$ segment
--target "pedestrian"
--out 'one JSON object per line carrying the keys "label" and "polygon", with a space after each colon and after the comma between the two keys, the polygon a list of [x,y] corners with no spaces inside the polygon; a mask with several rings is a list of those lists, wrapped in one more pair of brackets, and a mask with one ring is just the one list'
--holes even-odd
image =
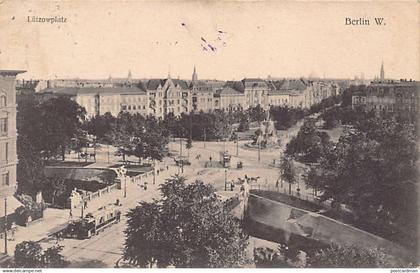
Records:
{"label": "pedestrian", "polygon": [[209,160],[211,163],[212,161],[212,157],[210,155]]}
{"label": "pedestrian", "polygon": [[84,209],[87,209],[88,205],[88,202],[86,200],[84,203]]}
{"label": "pedestrian", "polygon": [[57,244],[58,244],[60,240],[60,235],[58,231],[55,235],[56,243]]}
{"label": "pedestrian", "polygon": [[157,173],[158,177],[159,176],[160,170],[158,168]]}
{"label": "pedestrian", "polygon": [[279,186],[279,180],[277,180],[276,183],[276,188],[280,187]]}
{"label": "pedestrian", "polygon": [[69,214],[69,219],[73,219],[73,215],[72,210],[71,208]]}
{"label": "pedestrian", "polygon": [[167,172],[169,169],[169,165],[166,166]]}
{"label": "pedestrian", "polygon": [[231,182],[231,191],[235,190],[234,189],[234,184],[235,183]]}
{"label": "pedestrian", "polygon": [[14,222],[13,222],[11,226],[11,236],[10,240],[14,241],[15,239],[15,232],[17,227],[16,226]]}

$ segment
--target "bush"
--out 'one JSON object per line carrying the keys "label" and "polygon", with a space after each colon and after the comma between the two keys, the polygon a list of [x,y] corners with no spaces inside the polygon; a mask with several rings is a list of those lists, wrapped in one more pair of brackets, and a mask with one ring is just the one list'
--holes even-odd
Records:
{"label": "bush", "polygon": [[60,246],[54,246],[47,249],[43,250],[40,244],[36,242],[32,241],[24,241],[16,245],[14,256],[14,266],[20,268],[60,268],[65,267],[69,264],[60,253],[64,247]]}
{"label": "bush", "polygon": [[18,224],[22,225],[26,225],[28,222],[39,219],[43,217],[43,212],[47,206],[43,203],[38,203],[34,202],[32,198],[30,196],[22,194],[22,195],[17,196],[17,199],[25,206],[17,208],[15,212],[16,216],[16,220]]}

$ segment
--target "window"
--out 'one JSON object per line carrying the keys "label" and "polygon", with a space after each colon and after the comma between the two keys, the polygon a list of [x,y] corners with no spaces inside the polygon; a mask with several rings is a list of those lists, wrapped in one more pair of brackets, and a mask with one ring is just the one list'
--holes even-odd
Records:
{"label": "window", "polygon": [[0,118],[0,136],[6,136],[8,131],[8,119],[6,118]]}
{"label": "window", "polygon": [[122,108],[122,110],[127,110],[127,106],[125,105],[123,105]]}
{"label": "window", "polygon": [[5,142],[7,143],[0,143],[0,164],[9,162],[8,161],[9,149],[9,143]]}
{"label": "window", "polygon": [[7,103],[6,96],[7,95],[1,94],[0,97],[0,107],[5,107]]}
{"label": "window", "polygon": [[2,185],[5,186],[9,186],[10,184],[9,178],[9,174],[8,172],[3,174],[2,175]]}

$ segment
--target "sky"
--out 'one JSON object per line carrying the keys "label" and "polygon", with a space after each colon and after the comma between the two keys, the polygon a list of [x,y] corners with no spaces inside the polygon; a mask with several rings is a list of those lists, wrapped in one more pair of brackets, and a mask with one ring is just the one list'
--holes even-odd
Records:
{"label": "sky", "polygon": [[[230,1],[39,1],[2,0],[0,4],[0,69],[22,69],[28,71],[19,77],[28,79],[89,78],[127,77],[129,69],[134,78],[164,78],[170,73],[173,78],[190,79],[195,65],[199,79],[239,80],[245,77],[303,77],[352,78],[363,74],[367,79],[379,74],[380,64],[384,63],[386,77],[398,79],[403,78],[419,79],[420,69],[419,43],[419,5],[416,1],[394,2],[330,2]],[[65,23],[44,23],[28,22],[28,17],[63,17],[67,18]],[[370,25],[345,26],[345,18],[364,18],[370,20]],[[378,26],[374,23],[374,17],[383,17],[386,25]]]}

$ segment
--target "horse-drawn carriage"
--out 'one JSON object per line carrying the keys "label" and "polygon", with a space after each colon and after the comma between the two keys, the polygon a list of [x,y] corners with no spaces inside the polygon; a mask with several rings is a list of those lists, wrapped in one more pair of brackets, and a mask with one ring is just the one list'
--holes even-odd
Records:
{"label": "horse-drawn carriage", "polygon": [[174,158],[174,160],[177,166],[180,166],[191,165],[191,162],[187,159],[189,158],[183,157],[176,157],[178,158]]}

